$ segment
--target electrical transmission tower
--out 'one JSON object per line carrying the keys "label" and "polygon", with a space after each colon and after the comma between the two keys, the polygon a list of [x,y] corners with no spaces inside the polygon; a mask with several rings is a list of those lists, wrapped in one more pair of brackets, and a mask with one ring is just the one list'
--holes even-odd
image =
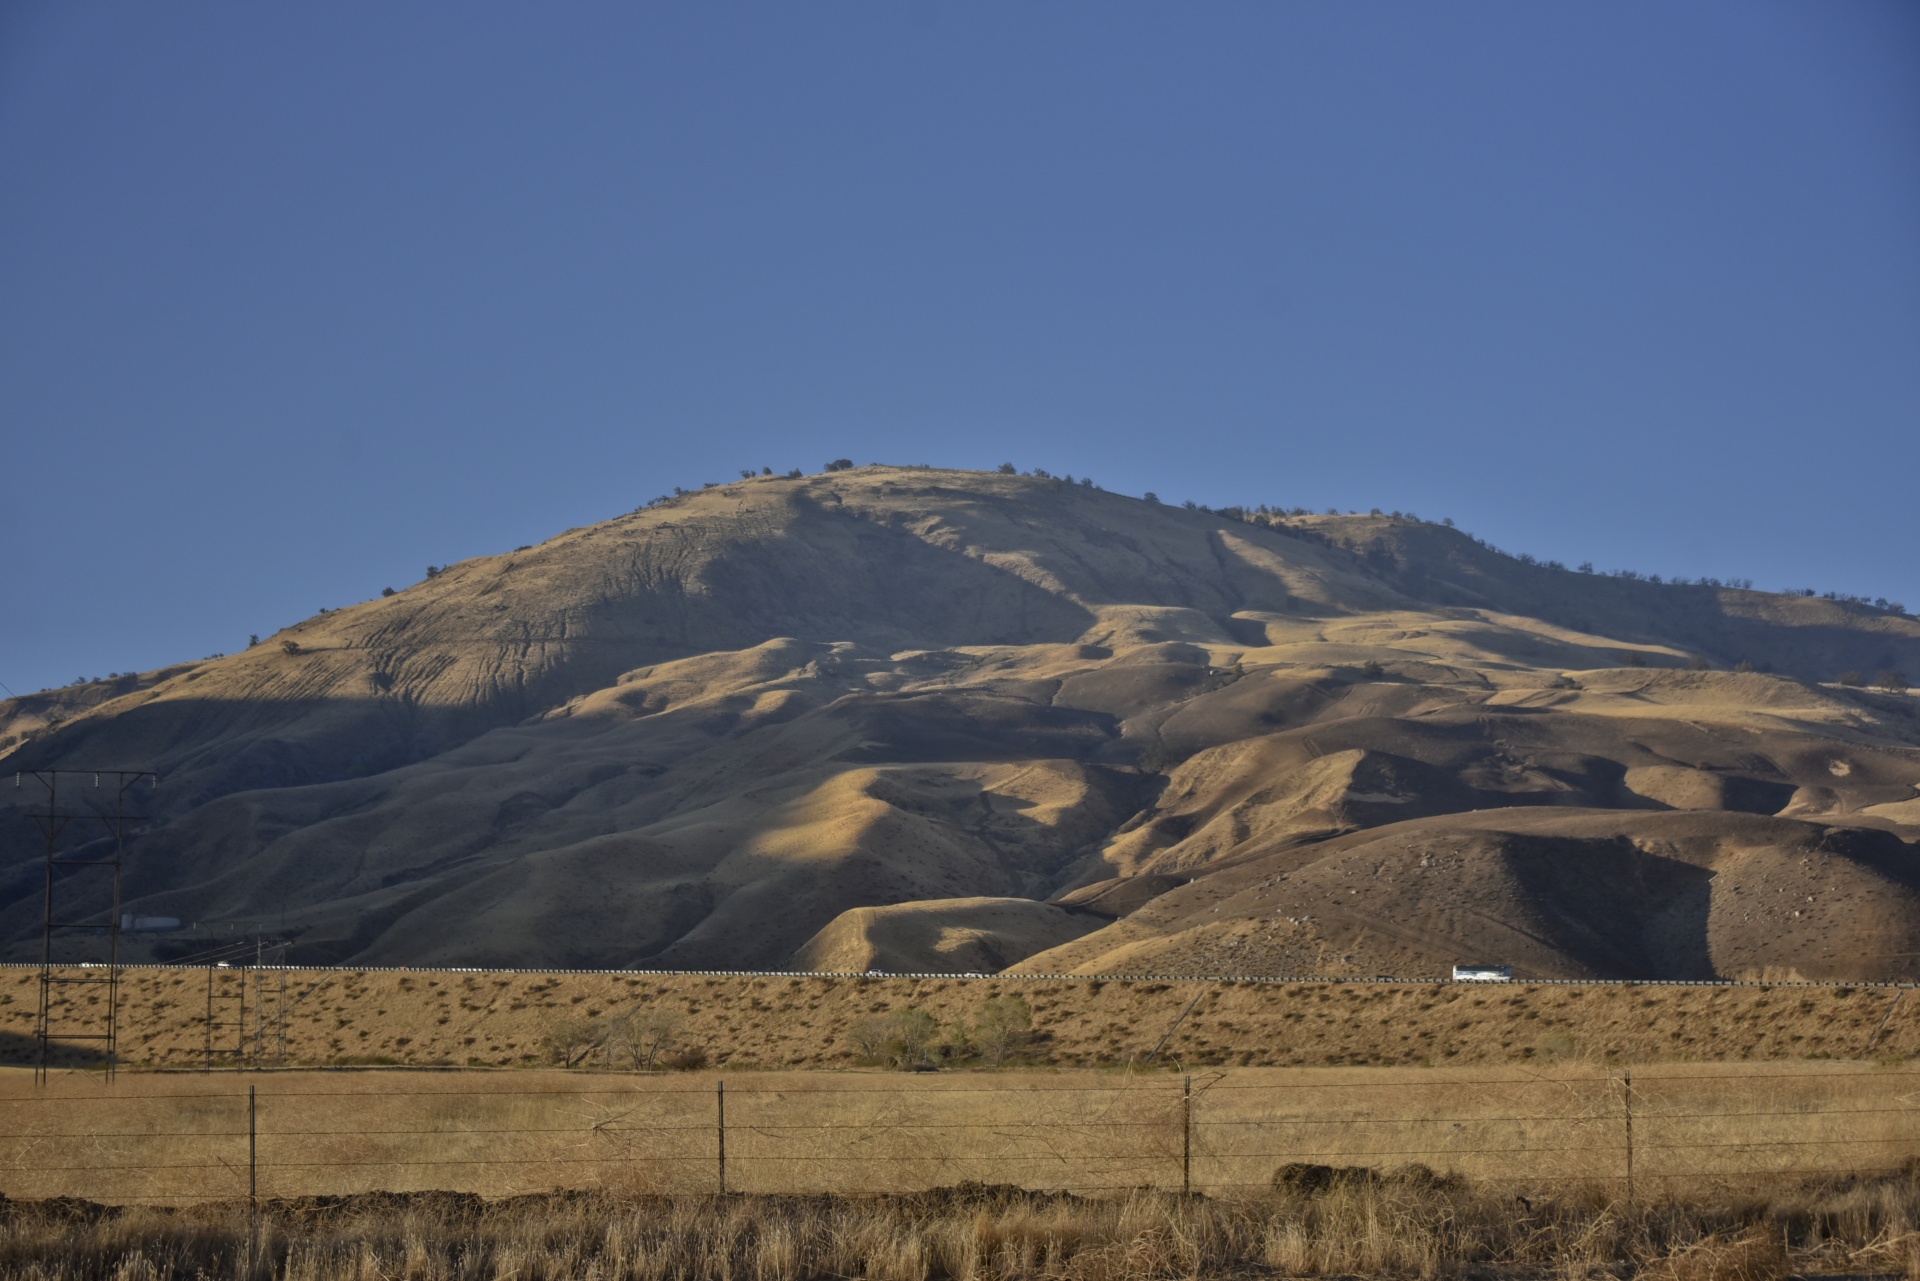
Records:
{"label": "electrical transmission tower", "polygon": [[246,1047],[247,975],[244,968],[232,968],[225,962],[207,966],[206,1069],[209,1073],[222,1060],[237,1068],[244,1064]]}
{"label": "electrical transmission tower", "polygon": [[[29,778],[45,790],[45,807],[30,813],[45,840],[45,885],[36,1036],[36,1083],[45,1083],[56,1044],[95,1043],[109,1078],[116,1070],[122,917],[122,868],[128,828],[146,817],[129,811],[133,789],[142,782],[157,786],[157,774],[141,770],[39,770],[16,773],[16,790]],[[65,839],[76,822],[86,831],[103,824],[105,833],[69,846]],[[104,946],[82,949],[87,955],[65,955],[72,940],[104,937]]]}
{"label": "electrical transmission tower", "polygon": [[[285,1064],[287,1043],[287,975],[284,966],[288,940],[259,935],[221,945],[198,955],[207,965],[204,1071],[210,1072],[221,1066],[243,1069]],[[269,952],[276,972],[268,975]]]}

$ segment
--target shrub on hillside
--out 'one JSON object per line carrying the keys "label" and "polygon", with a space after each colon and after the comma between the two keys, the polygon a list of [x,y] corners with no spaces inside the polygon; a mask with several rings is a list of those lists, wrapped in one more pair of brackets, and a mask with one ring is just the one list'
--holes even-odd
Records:
{"label": "shrub on hillside", "polygon": [[969,1036],[971,1048],[983,1064],[999,1066],[1019,1056],[1029,1048],[1033,1040],[1031,1008],[1023,996],[1015,995],[993,998],[984,1003]]}
{"label": "shrub on hillside", "polygon": [[600,1020],[570,1017],[555,1020],[547,1025],[540,1036],[539,1047],[542,1057],[547,1061],[561,1067],[570,1068],[583,1064],[591,1053],[606,1044],[608,1025]]}
{"label": "shrub on hillside", "polygon": [[617,1058],[626,1060],[634,1070],[651,1070],[669,1055],[678,1036],[683,1019],[679,1013],[638,1007],[625,1015],[613,1020],[606,1026],[603,1037],[610,1062]]}
{"label": "shrub on hillside", "polygon": [[1155,774],[1167,773],[1180,759],[1165,743],[1156,742],[1143,750],[1137,759],[1138,768],[1148,773]]}
{"label": "shrub on hillside", "polygon": [[864,1019],[851,1028],[848,1038],[862,1061],[897,1068],[913,1068],[931,1064],[934,1060],[939,1024],[931,1015],[921,1010],[910,1008]]}

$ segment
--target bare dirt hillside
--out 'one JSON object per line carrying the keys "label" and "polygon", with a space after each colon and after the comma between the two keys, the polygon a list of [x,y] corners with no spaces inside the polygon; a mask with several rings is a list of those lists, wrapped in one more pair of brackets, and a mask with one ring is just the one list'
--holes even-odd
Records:
{"label": "bare dirt hillside", "polygon": [[[129,850],[129,909],[188,922],[177,935],[137,937],[134,954],[171,958],[244,936],[288,940],[294,961],[703,967],[1004,968],[1433,975],[1459,960],[1507,961],[1531,976],[1720,976],[1772,970],[1835,978],[1920,977],[1912,898],[1920,889],[1920,698],[1839,684],[1842,672],[1920,671],[1920,623],[1892,609],[1717,586],[1658,584],[1568,571],[1502,555],[1449,528],[1404,518],[1181,510],[1047,477],[880,467],[712,487],[509,554],[466,561],[390,597],[313,617],[243,653],[0,706],[13,769],[157,767],[162,779]],[[43,886],[27,786],[0,807],[0,938],[14,958],[36,950]]]}

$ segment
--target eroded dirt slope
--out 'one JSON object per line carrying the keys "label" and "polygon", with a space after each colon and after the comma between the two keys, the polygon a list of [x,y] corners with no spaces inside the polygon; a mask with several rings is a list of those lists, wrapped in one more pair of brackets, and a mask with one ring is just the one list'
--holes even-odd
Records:
{"label": "eroded dirt slope", "polygon": [[[295,961],[775,969],[862,957],[876,970],[1019,965],[1106,971],[1437,974],[1456,960],[1507,960],[1532,976],[1724,976],[1776,969],[1843,978],[1920,977],[1910,927],[1920,872],[1920,698],[1837,684],[1842,670],[1920,669],[1920,623],[1887,609],[1724,587],[1633,582],[1521,563],[1444,527],[1406,519],[1181,510],[1042,477],[877,467],[716,487],[517,551],[463,562],[393,596],[308,619],[242,654],[0,708],[15,769],[158,767],[162,779],[130,848],[127,903],[136,914],[182,918],[183,932],[130,938],[133,955],[176,959],[240,937],[287,939]],[[36,951],[42,882],[25,790],[1,797],[0,938],[16,958]],[[1801,859],[1834,871],[1798,884]]]}

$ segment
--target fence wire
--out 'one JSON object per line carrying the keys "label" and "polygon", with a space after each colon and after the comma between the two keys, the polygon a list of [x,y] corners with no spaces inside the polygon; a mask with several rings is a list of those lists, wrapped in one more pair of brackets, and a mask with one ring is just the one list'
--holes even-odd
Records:
{"label": "fence wire", "polygon": [[1064,1081],[1059,1077],[766,1077],[592,1076],[540,1086],[499,1078],[434,1087],[367,1074],[322,1089],[296,1075],[236,1074],[232,1088],[205,1078],[124,1077],[113,1087],[0,1094],[0,1194],[21,1199],[76,1197],[107,1203],[183,1203],[245,1196],[295,1198],[372,1192],[457,1191],[493,1196],[588,1187],[635,1193],[881,1193],[980,1183],[1090,1193],[1142,1188],[1224,1194],[1267,1186],[1289,1164],[1365,1167],[1386,1173],[1411,1165],[1485,1181],[1520,1184],[1597,1183],[1628,1195],[1681,1181],[1792,1178],[1893,1169],[1920,1155],[1920,1073],[1852,1070],[1747,1073],[1675,1070],[1570,1070],[1532,1074],[1370,1070],[1367,1078],[1281,1070]]}

